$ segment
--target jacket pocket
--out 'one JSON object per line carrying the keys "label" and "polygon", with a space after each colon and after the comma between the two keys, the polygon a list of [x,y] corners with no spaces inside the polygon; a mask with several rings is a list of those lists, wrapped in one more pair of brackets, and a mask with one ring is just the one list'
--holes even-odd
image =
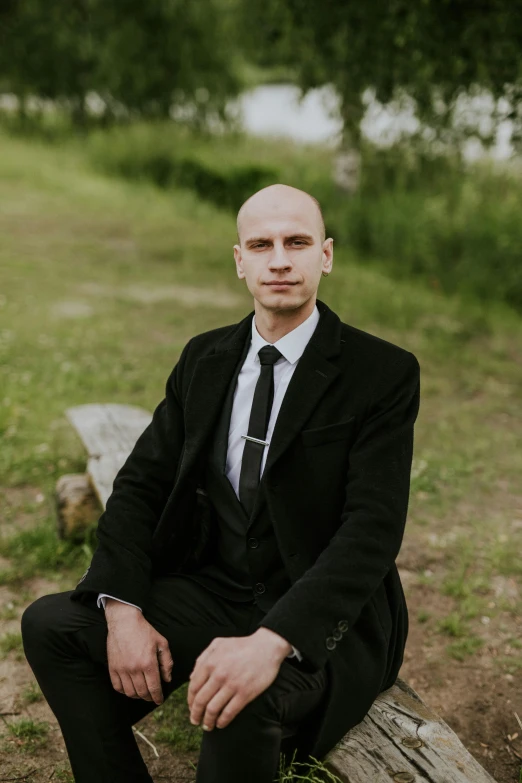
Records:
{"label": "jacket pocket", "polygon": [[302,442],[306,446],[314,446],[339,440],[346,439],[353,431],[356,419],[355,414],[346,420],[320,427],[302,430],[301,435]]}

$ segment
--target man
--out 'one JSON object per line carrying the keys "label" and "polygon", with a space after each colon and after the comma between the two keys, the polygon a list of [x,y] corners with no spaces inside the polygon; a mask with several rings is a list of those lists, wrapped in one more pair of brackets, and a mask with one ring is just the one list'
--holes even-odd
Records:
{"label": "man", "polygon": [[401,665],[408,631],[408,614],[396,564],[406,523],[414,428],[420,399],[419,363],[411,352],[344,323],[317,295],[319,280],[333,269],[333,239],[326,239],[320,206],[308,193],[280,184],[262,189],[247,200],[238,213],[238,244],[233,247],[236,269],[254,299],[254,311],[238,323],[199,334],[188,342],[167,381],[165,396],[118,475],[98,527],[99,546],[76,590],[40,598],[25,611],[22,623],[25,654],[60,724],[77,783],[151,781],[134,739],[131,726],[187,680],[191,721],[205,728],[197,770],[197,783],[271,783],[278,770],[280,750],[297,751],[297,759],[321,758],[366,714],[378,694],[393,685]]}

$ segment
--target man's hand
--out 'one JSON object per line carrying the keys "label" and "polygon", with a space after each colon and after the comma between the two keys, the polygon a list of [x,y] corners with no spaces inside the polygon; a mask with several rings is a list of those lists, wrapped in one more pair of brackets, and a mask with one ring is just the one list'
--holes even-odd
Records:
{"label": "man's hand", "polygon": [[196,660],[195,666],[191,674],[187,698],[193,724],[198,726],[203,716],[203,729],[212,730],[216,725],[219,729],[227,726],[243,707],[268,688],[276,678],[282,662],[292,649],[291,645],[282,637],[269,629],[261,627],[254,634],[244,637],[215,638]]}
{"label": "man's hand", "polygon": [[138,608],[107,598],[105,612],[108,626],[107,651],[110,679],[115,690],[132,698],[141,698],[147,701],[153,701],[158,705],[163,702],[160,674],[164,681],[170,682],[173,662],[167,640],[150,625]]}

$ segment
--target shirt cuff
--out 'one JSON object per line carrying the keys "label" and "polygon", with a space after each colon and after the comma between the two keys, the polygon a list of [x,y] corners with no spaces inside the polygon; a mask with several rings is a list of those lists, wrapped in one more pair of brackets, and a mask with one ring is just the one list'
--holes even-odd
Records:
{"label": "shirt cuff", "polygon": [[301,653],[298,651],[296,647],[292,645],[292,648],[293,652],[288,654],[286,657],[289,658],[297,657],[299,661],[302,661],[303,657]]}
{"label": "shirt cuff", "polygon": [[111,598],[115,600],[128,605],[133,606],[141,611],[142,611],[140,607],[136,606],[136,605],[110,595],[99,593],[97,601],[97,605],[100,609],[102,606],[105,611],[106,603],[106,598]]}

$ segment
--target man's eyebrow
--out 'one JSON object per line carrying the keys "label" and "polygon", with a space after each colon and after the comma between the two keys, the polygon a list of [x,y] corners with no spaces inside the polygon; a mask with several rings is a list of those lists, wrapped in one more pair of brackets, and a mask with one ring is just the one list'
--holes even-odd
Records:
{"label": "man's eyebrow", "polygon": [[[299,239],[308,241],[313,242],[313,236],[305,233],[299,233],[301,234],[296,234],[285,237],[285,241]],[[256,243],[261,243],[270,241],[270,237],[255,237],[253,238],[249,238],[245,243],[246,247]]]}
{"label": "man's eyebrow", "polygon": [[244,243],[247,245],[253,244],[259,242],[264,242],[268,241],[268,238],[260,237],[253,237],[255,238],[250,238]]}
{"label": "man's eyebrow", "polygon": [[298,234],[292,235],[289,237],[286,238],[288,239],[300,239],[309,241],[313,242],[313,236],[305,233],[302,233]]}

